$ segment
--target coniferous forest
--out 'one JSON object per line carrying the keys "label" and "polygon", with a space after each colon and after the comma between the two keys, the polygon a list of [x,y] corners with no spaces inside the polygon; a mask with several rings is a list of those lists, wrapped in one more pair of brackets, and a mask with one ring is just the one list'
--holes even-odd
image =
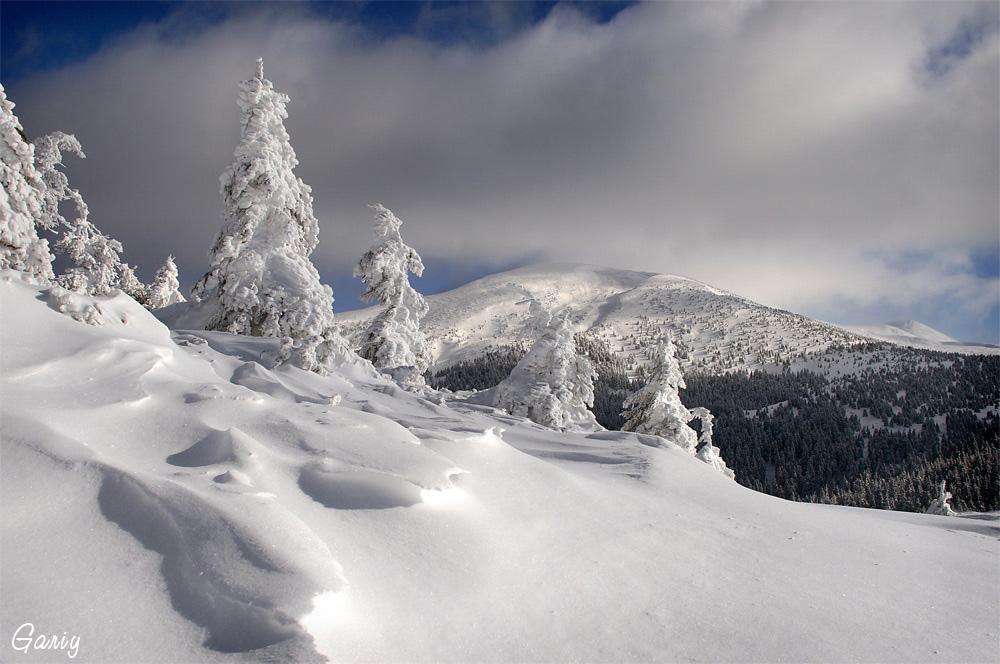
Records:
{"label": "coniferous forest", "polygon": [[[713,438],[741,485],[786,499],[905,511],[925,511],[943,479],[952,495],[952,506],[959,511],[1000,511],[1000,356],[963,355],[874,344],[855,355],[854,363],[868,363],[843,374],[805,370],[773,372],[761,370],[716,374],[693,371],[685,376],[687,386],[680,394],[687,407],[706,406],[715,416]],[[580,336],[577,350],[588,355],[598,372],[593,410],[599,422],[609,430],[622,428],[622,403],[643,384],[643,368],[630,365],[599,339]],[[520,346],[502,346],[470,361],[459,363],[429,376],[431,386],[456,390],[486,389],[501,382],[525,352]]]}

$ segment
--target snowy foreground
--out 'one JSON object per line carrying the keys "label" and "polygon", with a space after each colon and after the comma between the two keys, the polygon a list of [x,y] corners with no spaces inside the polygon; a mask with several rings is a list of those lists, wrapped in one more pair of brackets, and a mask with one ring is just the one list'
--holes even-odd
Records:
{"label": "snowy foreground", "polygon": [[330,377],[261,365],[273,341],[204,332],[171,332],[127,297],[91,298],[27,285],[12,271],[0,277],[2,324],[2,559],[2,661],[247,661],[824,661],[995,661],[1000,653],[1000,531],[995,520],[918,515],[791,503],[749,491],[662,439],[618,432],[561,434],[473,403],[469,395],[408,392],[377,376],[366,363],[347,364]]}

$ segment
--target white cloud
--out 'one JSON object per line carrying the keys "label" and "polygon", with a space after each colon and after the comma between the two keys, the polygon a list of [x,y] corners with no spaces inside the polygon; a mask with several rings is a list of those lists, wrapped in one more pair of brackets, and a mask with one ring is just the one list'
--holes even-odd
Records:
{"label": "white cloud", "polygon": [[[499,264],[531,256],[685,274],[780,307],[831,302],[919,301],[923,297],[956,297],[988,308],[995,282],[930,261],[918,271],[873,256],[967,252],[997,243],[1000,160],[1000,76],[997,31],[979,3],[647,3],[627,9],[601,26],[568,7],[557,7],[545,21],[491,47],[437,46],[414,39],[365,40],[357,30],[290,10],[243,12],[184,36],[175,18],[166,41],[155,28],[138,33],[80,65],[8,89],[29,134],[59,129],[78,134],[89,158],[70,167],[71,181],[91,204],[93,221],[124,241],[130,258],[150,274],[169,251],[189,273],[205,268],[204,256],[219,225],[218,179],[238,141],[236,83],[252,73],[254,58],[264,55],[266,76],[291,97],[287,126],[301,163],[297,173],[312,187],[322,230],[315,260],[323,270],[346,273],[370,242],[369,202],[382,202],[404,219],[406,239],[428,259]],[[952,38],[965,20],[987,21],[981,39],[941,77],[925,72],[929,51]]]}

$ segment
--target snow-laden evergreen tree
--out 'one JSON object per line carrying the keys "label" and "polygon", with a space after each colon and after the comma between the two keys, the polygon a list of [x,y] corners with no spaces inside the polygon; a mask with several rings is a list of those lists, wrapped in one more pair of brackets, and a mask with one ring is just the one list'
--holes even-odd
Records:
{"label": "snow-laden evergreen tree", "polygon": [[946,481],[942,480],[939,486],[939,496],[933,500],[925,513],[930,514],[949,516],[954,516],[956,513],[951,506],[950,501],[952,494],[946,490]]}
{"label": "snow-laden evergreen tree", "polygon": [[731,479],[735,479],[734,471],[728,468],[722,457],[720,448],[714,446],[712,440],[714,416],[706,407],[697,407],[690,410],[692,418],[698,418],[701,422],[701,433],[698,439],[699,448],[697,454],[697,458],[708,464]]}
{"label": "snow-laden evergreen tree", "polygon": [[629,397],[623,405],[623,416],[626,420],[623,430],[656,435],[669,440],[694,455],[697,449],[697,438],[695,432],[688,424],[692,418],[692,413],[682,404],[678,390],[686,387],[681,369],[675,355],[673,343],[667,331],[655,350],[646,385]]}
{"label": "snow-laden evergreen tree", "polygon": [[[136,277],[132,268],[121,260],[122,244],[104,234],[88,220],[89,209],[78,190],[70,189],[67,175],[56,167],[62,166],[62,152],[69,151],[85,159],[81,145],[75,136],[58,131],[37,139],[33,142],[36,166],[46,186],[40,222],[43,227],[54,231],[61,227],[63,234],[54,247],[57,253],[65,254],[75,265],[57,278],[58,284],[75,291],[91,295],[104,296],[116,289],[120,289],[141,303],[145,302],[146,288]],[[59,207],[63,201],[70,201],[76,209],[76,217],[68,220],[61,213]]]}
{"label": "snow-laden evergreen tree", "polygon": [[377,301],[385,307],[376,317],[364,333],[359,355],[401,381],[420,383],[431,361],[431,353],[425,337],[418,325],[429,309],[424,299],[409,283],[408,272],[421,277],[424,267],[420,257],[414,249],[403,243],[400,233],[401,221],[389,210],[380,204],[370,206],[375,212],[374,233],[375,245],[365,253],[354,270],[354,276],[361,277],[366,285],[366,291],[360,298],[367,303]]}
{"label": "snow-laden evergreen tree", "polygon": [[[86,157],[79,142],[74,135],[57,131],[35,139],[32,143],[35,154],[35,165],[46,186],[46,190],[44,194],[41,218],[38,223],[47,230],[55,231],[60,227],[71,227],[76,223],[89,217],[89,209],[78,190],[70,188],[67,174],[55,167],[63,165],[63,152],[70,152],[82,159]],[[76,209],[77,218],[69,222],[61,213],[59,208],[62,201],[70,201]]]}
{"label": "snow-laden evergreen tree", "polygon": [[537,423],[550,428],[569,430],[593,430],[601,429],[589,408],[593,406],[595,371],[589,359],[577,353],[572,326],[567,312],[555,318],[534,299],[531,303],[538,335],[532,346],[514,368],[509,377],[496,386],[494,405],[514,415],[526,417]]}
{"label": "snow-laden evergreen tree", "polygon": [[235,159],[220,178],[224,206],[223,225],[210,252],[210,269],[192,290],[196,299],[214,304],[216,310],[206,328],[244,335],[278,337],[292,341],[284,346],[290,357],[304,368],[322,373],[330,360],[348,350],[334,323],[332,289],[322,283],[310,256],[318,242],[318,222],[313,212],[311,189],[292,172],[298,162],[283,123],[289,96],[275,91],[271,82],[263,77],[263,60],[258,58],[256,75],[240,84],[238,104],[242,110],[242,139],[235,152]]}
{"label": "snow-laden evergreen tree", "polygon": [[42,225],[46,188],[42,176],[34,167],[34,147],[26,140],[22,127],[13,112],[14,105],[6,96],[4,88],[0,84],[0,269],[12,269],[24,272],[33,280],[45,282],[53,278],[52,263],[53,258],[46,240],[38,236],[38,226]]}
{"label": "snow-laden evergreen tree", "polygon": [[179,290],[178,271],[172,255],[168,255],[166,261],[158,270],[153,281],[148,290],[146,306],[149,310],[156,310],[186,300]]}

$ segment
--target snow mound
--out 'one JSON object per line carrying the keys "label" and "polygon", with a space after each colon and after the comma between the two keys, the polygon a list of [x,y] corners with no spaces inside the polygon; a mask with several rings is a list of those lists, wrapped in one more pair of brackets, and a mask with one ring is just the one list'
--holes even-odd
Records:
{"label": "snow mound", "polygon": [[214,430],[198,442],[182,451],[171,455],[167,457],[167,462],[173,465],[187,467],[197,467],[237,461],[237,446],[239,446],[242,456],[246,454],[242,445],[234,441],[234,438],[246,437],[237,429],[231,428],[223,431]]}
{"label": "snow mound", "polygon": [[349,510],[360,509],[383,509],[395,507],[409,507],[421,502],[421,489],[412,483],[388,474],[364,471],[346,472],[329,472],[320,467],[309,467],[302,470],[299,479],[299,485],[303,491],[318,502],[329,508]]}

